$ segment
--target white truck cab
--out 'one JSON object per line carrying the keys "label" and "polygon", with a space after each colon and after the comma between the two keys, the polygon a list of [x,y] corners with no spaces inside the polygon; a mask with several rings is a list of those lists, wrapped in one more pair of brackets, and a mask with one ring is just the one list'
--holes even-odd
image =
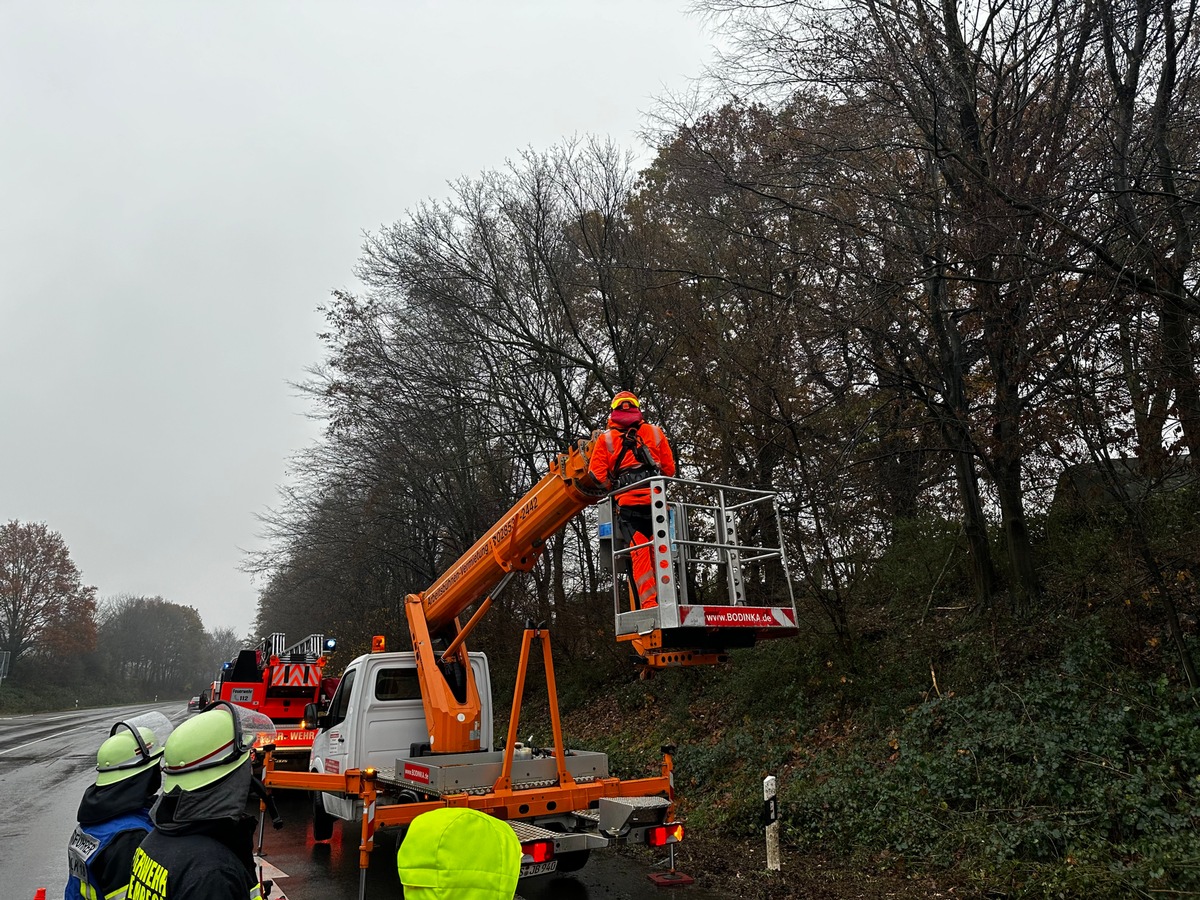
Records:
{"label": "white truck cab", "polygon": [[[347,667],[325,715],[319,717],[310,755],[308,772],[342,774],[350,769],[387,768],[395,765],[397,758],[413,755],[413,748],[428,743],[429,739],[414,652],[367,653],[354,659]],[[469,657],[481,701],[480,720],[477,724],[483,750],[492,751],[494,740],[490,673],[484,653],[470,653]],[[320,796],[325,813],[339,819],[351,820],[362,814],[353,797],[323,792]],[[314,807],[317,821],[320,812]]]}
{"label": "white truck cab", "polygon": [[[370,796],[372,830],[406,829],[415,808],[427,808],[441,798],[470,795],[484,811],[502,818],[514,831],[522,846],[520,878],[576,871],[587,863],[591,853],[617,843],[667,847],[673,858],[673,845],[683,838],[683,824],[667,819],[672,810],[671,748],[664,747],[663,773],[659,776],[624,781],[610,776],[606,753],[562,747],[557,736],[555,748],[515,746],[496,750],[489,663],[483,653],[467,654],[480,700],[478,721],[463,724],[481,742],[479,751],[432,753],[414,652],[373,652],[354,659],[347,667],[325,715],[312,704],[304,715],[317,726],[307,771],[322,777],[288,785],[290,773],[271,770],[264,779],[271,785],[313,790],[312,836],[317,842],[331,839],[336,821],[359,822],[364,814],[364,797]],[[344,778],[351,770],[371,770],[378,793],[362,794]],[[311,785],[335,785],[327,791]]]}

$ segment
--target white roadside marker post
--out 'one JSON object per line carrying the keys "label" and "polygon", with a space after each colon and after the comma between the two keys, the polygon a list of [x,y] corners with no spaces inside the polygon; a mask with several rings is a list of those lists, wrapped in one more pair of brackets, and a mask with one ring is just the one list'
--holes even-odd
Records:
{"label": "white roadside marker post", "polygon": [[771,871],[777,871],[781,869],[779,842],[779,832],[778,809],[776,794],[776,777],[768,774],[763,780],[764,816],[766,839],[767,869]]}

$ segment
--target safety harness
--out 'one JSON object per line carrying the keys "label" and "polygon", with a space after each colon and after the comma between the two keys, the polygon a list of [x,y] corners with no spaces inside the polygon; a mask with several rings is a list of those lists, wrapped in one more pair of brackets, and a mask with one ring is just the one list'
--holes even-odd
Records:
{"label": "safety harness", "polygon": [[[608,483],[613,484],[616,476],[615,487],[620,488],[660,473],[661,469],[656,463],[640,433],[642,425],[646,424],[649,429],[656,452],[660,452],[665,436],[661,429],[649,423],[638,423],[622,431],[620,449],[616,453],[616,440],[611,428],[605,431],[606,446],[610,457],[610,465],[608,473]],[[627,453],[631,453],[638,464],[621,470],[620,465]]]}

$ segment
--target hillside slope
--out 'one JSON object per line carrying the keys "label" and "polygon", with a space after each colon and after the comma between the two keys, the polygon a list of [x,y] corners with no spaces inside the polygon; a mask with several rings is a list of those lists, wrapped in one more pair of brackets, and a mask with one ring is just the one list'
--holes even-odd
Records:
{"label": "hillside slope", "polygon": [[[982,623],[961,610],[921,624],[893,615],[886,627],[858,626],[872,639],[860,641],[853,657],[835,653],[832,643],[811,635],[739,651],[727,668],[668,671],[646,681],[602,665],[558,667],[567,742],[608,751],[614,772],[633,776],[655,769],[662,744],[675,744],[680,809],[690,829],[678,866],[740,897],[933,897],[938,896],[1125,897],[1200,890],[1200,851],[1194,837],[1200,821],[1200,734],[1196,694],[1183,689],[1154,628],[1126,615],[1059,616],[1031,625]],[[784,846],[784,873],[767,875],[761,828],[762,778],[769,773],[778,777]],[[521,733],[549,734],[535,714]]]}

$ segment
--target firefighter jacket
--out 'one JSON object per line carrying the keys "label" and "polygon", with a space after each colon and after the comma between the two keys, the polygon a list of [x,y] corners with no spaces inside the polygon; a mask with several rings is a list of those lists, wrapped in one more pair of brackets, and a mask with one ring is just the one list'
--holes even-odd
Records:
{"label": "firefighter jacket", "polygon": [[[155,829],[144,840],[134,856],[127,900],[250,900],[260,900],[261,894],[258,880],[226,842],[209,833],[166,834]],[[237,828],[228,822],[226,828]]]}
{"label": "firefighter jacket", "polygon": [[161,778],[155,767],[111,784],[89,786],[82,797],[77,813],[78,824],[68,844],[69,879],[65,891],[65,900],[121,900],[129,880],[130,864],[136,848],[154,825],[148,814]]}
{"label": "firefighter jacket", "polygon": [[133,859],[128,900],[260,900],[262,895],[253,857],[255,818],[239,813],[245,807],[251,775],[250,765],[243,765],[233,772],[201,790],[187,792],[178,790],[162,794],[151,812],[155,828],[143,841]]}
{"label": "firefighter jacket", "polygon": [[65,900],[125,900],[131,865],[131,860],[138,845],[153,826],[146,808],[134,812],[121,814],[104,821],[77,825],[68,843],[68,863],[70,875],[65,891]]}
{"label": "firefighter jacket", "polygon": [[[610,422],[610,426],[598,436],[593,446],[588,470],[599,483],[607,485],[610,490],[635,482],[658,473],[670,477],[675,475],[676,467],[673,452],[663,431],[658,426],[643,422],[625,432]],[[644,487],[617,496],[618,506],[646,506],[650,503],[649,489]]]}
{"label": "firefighter jacket", "polygon": [[520,843],[511,827],[501,820],[476,810],[465,808],[443,808],[424,813],[413,820],[398,851],[397,865],[405,900],[513,900],[520,872],[522,852]]}

